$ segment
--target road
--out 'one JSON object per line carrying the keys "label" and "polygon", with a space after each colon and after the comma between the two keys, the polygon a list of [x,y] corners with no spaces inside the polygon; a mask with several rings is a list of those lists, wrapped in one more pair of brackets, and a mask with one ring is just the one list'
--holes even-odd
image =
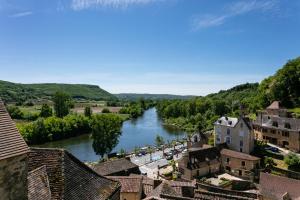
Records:
{"label": "road", "polygon": [[[139,166],[141,172],[147,174],[148,177],[151,178],[157,178],[158,165],[159,166],[163,166],[168,165],[168,163],[169,161],[164,158],[163,157],[163,152],[161,151],[157,151],[153,153],[152,154],[152,162],[150,159],[150,154],[147,154],[143,156],[132,156],[131,158],[131,162],[132,162]],[[179,160],[182,156],[182,153],[178,153],[180,154],[174,155],[174,159],[175,161]],[[164,151],[165,153],[168,152],[173,148],[166,148]],[[184,145],[177,145],[174,149],[178,149],[182,147]]]}

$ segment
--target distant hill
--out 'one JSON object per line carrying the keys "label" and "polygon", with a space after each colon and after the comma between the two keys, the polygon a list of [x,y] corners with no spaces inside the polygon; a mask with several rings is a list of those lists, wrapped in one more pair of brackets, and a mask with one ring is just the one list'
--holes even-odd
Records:
{"label": "distant hill", "polygon": [[0,97],[6,102],[24,102],[27,100],[51,99],[51,96],[57,91],[62,91],[68,94],[74,98],[77,98],[91,100],[114,100],[118,98],[96,85],[74,84],[64,84],[52,83],[30,84],[25,84],[15,83],[4,81],[0,81]]}
{"label": "distant hill", "polygon": [[181,95],[163,94],[148,94],[128,93],[121,93],[119,94],[115,94],[119,99],[124,100],[135,100],[140,98],[156,100],[163,99],[190,99],[197,96],[187,95]]}

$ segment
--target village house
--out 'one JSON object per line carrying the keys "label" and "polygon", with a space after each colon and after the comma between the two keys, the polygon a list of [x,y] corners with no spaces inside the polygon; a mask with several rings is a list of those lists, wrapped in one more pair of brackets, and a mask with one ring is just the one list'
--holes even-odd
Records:
{"label": "village house", "polygon": [[181,172],[181,177],[182,179],[191,180],[197,177],[205,176],[206,175],[215,173],[220,171],[220,150],[216,147],[212,147],[208,145],[205,145],[201,148],[191,148],[186,151],[188,152],[183,153],[183,154],[182,158],[178,161],[178,166],[180,174]]}
{"label": "village house", "polygon": [[27,185],[28,163],[28,155],[29,149],[27,145],[19,133],[14,123],[7,112],[3,103],[0,98],[0,199],[16,199],[20,200],[27,199]]}
{"label": "village house", "polygon": [[256,170],[260,168],[260,158],[252,156],[251,155],[227,149],[225,149],[225,148],[221,150],[221,160],[224,171],[234,175],[237,176],[241,177],[245,179],[251,179],[255,178],[258,174],[257,174]]}
{"label": "village house", "polygon": [[142,199],[143,191],[143,185],[142,187],[143,181],[143,177],[141,176],[108,176],[107,178],[120,182],[121,186],[120,200],[138,200]]}
{"label": "village house", "polygon": [[215,141],[215,145],[221,144],[222,143],[226,143],[229,149],[249,154],[253,151],[254,147],[254,137],[252,128],[249,119],[242,117],[238,118],[226,117],[221,117],[214,123]]}
{"label": "village house", "polygon": [[258,140],[274,144],[288,149],[296,152],[300,152],[300,119],[293,118],[290,113],[286,109],[281,107],[279,101],[274,101],[271,105],[267,107],[265,111],[258,112],[256,119],[253,123],[255,138]]}
{"label": "village house", "polygon": [[65,150],[61,149],[55,149],[29,148],[19,133],[14,123],[7,112],[2,101],[0,100],[0,187],[0,199],[7,200],[80,200],[84,199],[99,200],[106,199],[119,200],[121,187],[120,183],[104,177],[98,174]]}

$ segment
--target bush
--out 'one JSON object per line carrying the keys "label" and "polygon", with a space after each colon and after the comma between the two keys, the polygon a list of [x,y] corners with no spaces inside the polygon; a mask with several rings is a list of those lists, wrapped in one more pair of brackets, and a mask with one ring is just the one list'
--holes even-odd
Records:
{"label": "bush", "polygon": [[102,111],[102,113],[110,113],[110,110],[108,108],[104,108]]}
{"label": "bush", "polygon": [[16,119],[23,119],[24,115],[24,114],[20,109],[19,107],[15,106],[8,106],[7,109],[8,113],[10,114],[11,118]]}
{"label": "bush", "polygon": [[53,111],[51,107],[47,104],[43,104],[41,109],[40,116],[45,118],[49,117],[53,115]]}
{"label": "bush", "polygon": [[299,156],[295,155],[297,154],[289,153],[286,157],[285,155],[284,162],[287,164],[289,169],[296,171],[300,171],[300,160]]}
{"label": "bush", "polygon": [[26,124],[18,125],[18,129],[25,140],[28,144],[41,144],[46,142],[58,140],[75,136],[82,134],[91,132],[91,130],[88,118],[81,115],[69,115],[61,119],[57,117],[40,118],[36,121]]}

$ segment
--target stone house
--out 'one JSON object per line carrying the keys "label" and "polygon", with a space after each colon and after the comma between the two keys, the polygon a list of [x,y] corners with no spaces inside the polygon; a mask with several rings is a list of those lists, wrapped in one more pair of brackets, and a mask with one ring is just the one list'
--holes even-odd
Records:
{"label": "stone house", "polygon": [[254,133],[257,140],[263,141],[277,145],[288,149],[296,152],[300,152],[300,119],[292,118],[289,112],[280,106],[280,102],[275,101],[268,107],[267,107],[265,111],[258,112],[256,120],[253,123]]}
{"label": "stone house", "polygon": [[18,131],[14,123],[7,112],[5,107],[3,103],[0,98],[0,199],[16,199],[20,200],[27,199],[27,184],[28,162],[28,153],[29,149],[27,145]]}
{"label": "stone house", "polygon": [[138,200],[142,199],[143,187],[143,177],[141,176],[108,176],[107,178],[120,182],[121,185],[120,200]]}
{"label": "stone house", "polygon": [[214,124],[215,141],[215,145],[221,144],[222,143],[226,143],[229,149],[249,154],[249,153],[253,151],[254,147],[254,136],[252,127],[249,119],[242,117],[238,118],[226,117],[220,117]]}
{"label": "stone house", "polygon": [[183,154],[182,158],[178,161],[178,165],[179,171],[181,173],[181,177],[182,179],[191,180],[195,178],[193,177],[199,177],[214,173],[219,172],[220,168],[220,152],[218,148],[216,147],[212,147],[208,145],[205,145],[201,148],[192,148],[188,149],[188,151],[184,153]]}
{"label": "stone house", "polygon": [[252,179],[259,174],[256,174],[256,170],[260,168],[260,158],[255,157],[248,154],[243,153],[226,149],[222,149],[220,153],[221,153],[221,158],[222,166],[225,172],[227,172],[236,176],[242,177],[248,179]]}

